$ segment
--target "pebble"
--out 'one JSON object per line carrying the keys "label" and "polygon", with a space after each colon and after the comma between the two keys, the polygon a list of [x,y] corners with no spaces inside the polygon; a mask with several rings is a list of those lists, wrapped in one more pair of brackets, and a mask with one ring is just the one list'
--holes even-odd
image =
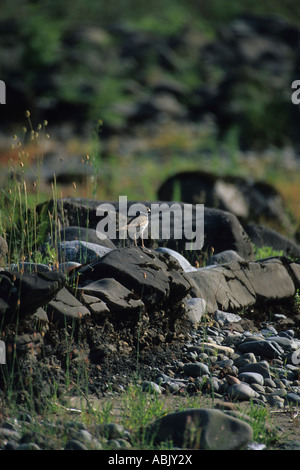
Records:
{"label": "pebble", "polygon": [[206,311],[206,302],[204,299],[200,298],[191,298],[193,299],[189,299],[184,303],[186,304],[187,316],[191,324],[195,325],[199,323],[200,323],[201,320]]}
{"label": "pebble", "polygon": [[[217,310],[214,323],[207,325],[191,321],[190,340],[182,346],[182,355],[171,364],[166,364],[164,368],[156,369],[150,380],[141,381],[141,389],[150,394],[164,394],[181,395],[202,393],[229,403],[239,401],[252,401],[260,405],[281,409],[300,406],[300,383],[298,379],[299,366],[293,363],[293,352],[300,347],[300,342],[291,328],[280,332],[276,325],[276,319],[281,320],[281,316],[274,316],[274,324],[262,324],[260,330],[255,332],[239,329],[238,333],[231,329],[232,324],[240,322],[239,318]],[[116,423],[104,423],[91,430],[84,426],[69,427],[68,441],[60,447],[65,450],[112,449],[131,449],[131,434],[122,426]],[[0,424],[0,449],[27,449],[38,450],[42,448],[38,439],[35,441],[23,442],[21,431],[25,421],[9,419]],[[212,415],[208,418],[213,420],[217,417]]]}
{"label": "pebble", "polygon": [[257,392],[255,392],[255,390],[245,383],[241,383],[239,384],[234,384],[230,386],[228,390],[228,394],[231,398],[240,400],[241,401],[246,401],[252,399],[250,398],[255,398],[259,396]]}
{"label": "pebble", "polygon": [[194,377],[198,377],[202,375],[209,375],[210,371],[209,372],[209,368],[206,364],[199,362],[195,363],[188,363],[184,365],[183,369],[184,373],[188,376]]}
{"label": "pebble", "polygon": [[300,395],[293,392],[288,392],[285,397],[286,401],[286,402],[295,404],[299,405],[300,403]]}
{"label": "pebble", "polygon": [[253,384],[253,383],[261,385],[265,384],[264,383],[264,379],[262,375],[258,373],[252,372],[243,372],[238,375],[240,380],[245,382],[249,384]]}

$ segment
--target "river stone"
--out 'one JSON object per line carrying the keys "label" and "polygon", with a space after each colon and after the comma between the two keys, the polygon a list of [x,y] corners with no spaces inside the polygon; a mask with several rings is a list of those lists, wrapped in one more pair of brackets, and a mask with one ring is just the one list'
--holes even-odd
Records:
{"label": "river stone", "polygon": [[243,366],[239,368],[239,373],[246,372],[254,372],[258,373],[262,375],[264,379],[269,378],[271,378],[270,372],[269,365],[267,361],[259,361],[261,362],[250,363],[246,364]]}
{"label": "river stone", "polygon": [[255,384],[264,385],[264,379],[262,375],[258,373],[252,372],[243,372],[238,375],[238,376],[241,381],[250,384]]}
{"label": "river stone", "polygon": [[208,409],[189,409],[178,412],[171,413],[157,420],[150,426],[146,430],[146,435],[150,440],[154,435],[154,444],[157,445],[166,442],[171,442],[175,447],[192,449],[209,450],[233,450],[244,449],[252,439],[253,433],[251,426],[247,423],[241,420],[231,416],[220,410],[206,408]]}
{"label": "river stone", "polygon": [[257,361],[255,355],[252,353],[245,353],[240,356],[234,359],[234,362],[235,366],[239,368],[245,366],[246,364],[250,364],[258,362]]}
{"label": "river stone", "polygon": [[225,323],[235,323],[240,321],[241,319],[241,317],[239,315],[227,312],[222,312],[224,311],[217,310],[214,314],[216,320]]}
{"label": "river stone", "polygon": [[295,404],[299,405],[300,403],[300,395],[297,394],[293,392],[288,392],[285,397],[286,402],[288,402],[290,404]]}
{"label": "river stone", "polygon": [[243,353],[253,352],[256,356],[260,356],[267,359],[273,359],[281,357],[284,353],[283,349],[276,343],[266,340],[250,340],[242,342],[238,345],[238,349]]}
{"label": "river stone", "polygon": [[228,263],[232,261],[243,261],[243,259],[236,251],[232,250],[225,250],[221,252],[216,254],[209,258],[206,264],[207,265],[211,265]]}
{"label": "river stone", "polygon": [[234,384],[228,387],[228,395],[233,399],[237,399],[241,401],[246,401],[252,399],[250,398],[255,398],[258,396],[256,392],[248,385],[245,383],[241,383],[239,384]]}
{"label": "river stone", "polygon": [[274,342],[280,345],[284,350],[290,351],[295,348],[293,348],[293,341],[289,338],[277,335],[275,336],[268,336],[266,339],[269,341]]}
{"label": "river stone", "polygon": [[209,374],[209,369],[207,365],[200,362],[195,362],[197,363],[188,363],[184,364],[183,371],[187,376],[196,377],[200,377],[198,376]]}

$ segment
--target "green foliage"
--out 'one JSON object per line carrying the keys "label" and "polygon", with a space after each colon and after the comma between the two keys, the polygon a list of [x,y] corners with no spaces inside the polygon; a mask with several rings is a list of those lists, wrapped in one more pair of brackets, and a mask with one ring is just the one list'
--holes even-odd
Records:
{"label": "green foliage", "polygon": [[28,7],[25,21],[20,22],[19,33],[21,42],[23,43],[22,70],[25,81],[30,82],[38,79],[43,80],[41,73],[43,69],[52,65],[57,61],[60,50],[60,41],[62,33],[61,23],[57,20],[52,20],[40,12],[36,5],[32,5]]}
{"label": "green foliage", "polygon": [[276,250],[272,247],[268,246],[258,247],[254,245],[253,246],[253,250],[256,261],[257,260],[263,259],[271,257],[283,256],[283,251],[281,250]]}

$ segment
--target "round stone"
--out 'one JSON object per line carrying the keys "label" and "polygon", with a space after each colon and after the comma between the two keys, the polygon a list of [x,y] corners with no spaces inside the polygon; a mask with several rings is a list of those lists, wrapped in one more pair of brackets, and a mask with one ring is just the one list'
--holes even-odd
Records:
{"label": "round stone", "polygon": [[231,385],[228,389],[228,394],[231,398],[236,399],[243,401],[246,401],[251,399],[252,398],[256,398],[258,395],[250,386],[245,383],[241,383],[239,384],[235,384]]}
{"label": "round stone", "polygon": [[200,377],[198,376],[209,374],[209,369],[207,365],[200,362],[195,362],[197,363],[188,363],[184,365],[183,370],[186,375],[193,377]]}
{"label": "round stone", "polygon": [[250,384],[255,383],[261,385],[265,384],[264,383],[264,379],[262,375],[256,372],[241,372],[238,377],[241,381]]}

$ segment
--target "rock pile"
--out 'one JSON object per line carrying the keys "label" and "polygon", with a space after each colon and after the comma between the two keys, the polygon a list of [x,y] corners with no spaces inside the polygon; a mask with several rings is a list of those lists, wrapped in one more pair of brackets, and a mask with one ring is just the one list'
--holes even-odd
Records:
{"label": "rock pile", "polygon": [[[211,232],[215,238],[227,228],[229,234],[219,244],[226,252],[216,251],[212,264],[200,267],[172,248],[160,245],[160,240],[148,241],[148,248],[135,247],[132,240],[122,247],[122,240],[107,240],[95,242],[95,215],[92,210],[98,202],[66,199],[57,203],[64,212],[64,219],[69,225],[60,235],[58,246],[61,259],[52,269],[44,265],[7,266],[0,272],[1,322],[5,336],[7,367],[13,367],[15,355],[18,359],[18,372],[14,374],[14,389],[24,402],[24,382],[31,381],[35,407],[41,408],[53,394],[53,382],[57,393],[65,394],[66,374],[76,377],[84,367],[92,378],[88,392],[99,397],[111,390],[120,393],[126,387],[137,367],[142,389],[151,393],[179,395],[199,393],[222,400],[243,402],[251,400],[259,406],[273,406],[281,408],[300,403],[298,355],[300,348],[299,313],[295,298],[300,287],[300,263],[284,256],[254,261],[249,240],[236,217],[221,210],[208,210],[205,216],[211,219]],[[240,416],[223,410],[195,409],[169,415],[156,422],[148,430],[157,444],[171,439],[176,446],[184,446],[186,438],[191,448],[234,449],[246,447],[252,440],[251,423],[241,422]],[[93,432],[89,445],[82,436],[70,440],[66,447],[102,446],[103,442]],[[0,436],[12,446],[22,445],[17,434],[10,434],[0,429]],[[88,231],[70,224],[74,220],[73,210],[77,221],[90,221]],[[228,429],[227,439],[217,433],[218,425]],[[196,434],[187,434],[186,423],[192,423]],[[6,380],[1,376],[1,387],[5,389]],[[204,430],[199,441],[197,434],[200,428]],[[37,440],[31,444],[45,446]],[[38,209],[40,214],[46,209],[42,206]],[[88,241],[82,241],[80,233],[84,235]],[[232,248],[240,247],[238,254]]]}

